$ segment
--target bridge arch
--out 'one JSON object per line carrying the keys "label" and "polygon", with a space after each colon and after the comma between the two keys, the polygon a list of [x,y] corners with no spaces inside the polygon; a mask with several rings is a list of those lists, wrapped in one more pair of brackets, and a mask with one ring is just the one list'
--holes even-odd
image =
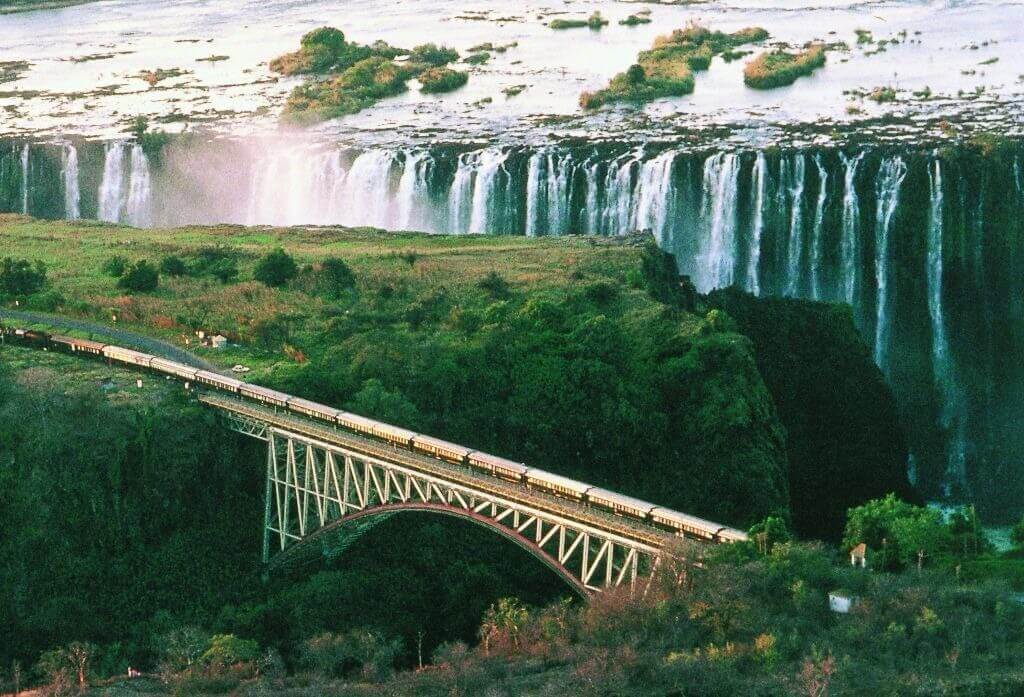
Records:
{"label": "bridge arch", "polygon": [[[268,563],[270,569],[287,565],[297,556],[301,556],[305,549],[332,534],[365,522],[374,522],[398,513],[421,512],[432,513],[467,521],[497,534],[528,553],[552,571],[574,591],[582,597],[587,597],[591,592],[572,571],[532,540],[474,511],[439,503],[409,502],[399,502],[380,505],[353,513],[327,524],[272,558]],[[367,531],[365,527],[360,533]]]}
{"label": "bridge arch", "polygon": [[268,569],[286,561],[308,542],[342,526],[368,524],[381,517],[409,511],[431,512],[464,519],[492,530],[534,556],[580,593],[587,594],[622,585],[632,586],[653,570],[669,535],[628,519],[549,495],[524,486],[385,443],[370,440],[302,418],[227,397],[202,395],[201,401],[223,410],[232,429],[267,442],[263,560]]}

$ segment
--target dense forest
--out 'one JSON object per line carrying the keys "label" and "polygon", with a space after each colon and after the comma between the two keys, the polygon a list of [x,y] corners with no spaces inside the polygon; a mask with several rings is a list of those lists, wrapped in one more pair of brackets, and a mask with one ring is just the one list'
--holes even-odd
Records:
{"label": "dense forest", "polygon": [[[272,247],[257,254],[205,247],[147,256],[142,234],[123,257],[91,251],[98,261],[58,274],[28,263],[11,262],[11,282],[31,281],[25,304],[87,316],[106,311],[63,301],[64,284],[88,283],[95,308],[113,302],[117,313],[141,327],[188,326],[196,292],[225,294],[235,306],[220,304],[224,324],[258,308],[265,314],[227,330],[246,351],[227,355],[257,365],[259,381],[745,528],[770,517],[769,538],[792,523],[802,536],[839,539],[847,507],[895,490],[910,495],[903,470],[905,446],[892,414],[892,399],[843,309],[797,301],[762,301],[737,293],[702,298],[676,276],[674,260],[651,244],[581,250],[558,242],[576,263],[554,266],[553,280],[526,288],[516,281],[526,268],[457,270],[383,238],[353,236],[361,256],[302,258]],[[212,688],[186,681],[226,679],[218,666],[244,666],[230,685],[247,676],[316,673],[322,677],[385,680],[392,669],[473,657],[450,642],[477,643],[488,620],[496,627],[568,594],[556,578],[521,551],[465,524],[415,514],[388,519],[337,557],[260,581],[259,558],[263,457],[255,443],[232,434],[179,390],[168,387],[150,402],[127,402],[73,377],[75,360],[63,365],[0,374],[0,525],[11,532],[0,540],[1,618],[14,639],[1,647],[0,666],[18,662],[28,680],[50,680],[87,641],[92,675],[99,678],[137,667],[173,675],[184,694]],[[631,614],[594,626],[606,651]],[[788,661],[806,653],[810,634],[793,638]],[[722,628],[711,641],[721,648],[740,639]],[[202,649],[186,661],[179,651],[185,636]],[[441,249],[451,263],[468,257],[464,248]],[[817,565],[829,569],[827,552],[811,550]],[[594,611],[562,609],[580,623]],[[755,557],[723,561],[735,565],[768,563]],[[584,652],[586,632],[566,641]],[[651,641],[670,641],[653,624]],[[875,433],[875,438],[854,440],[852,431]],[[183,309],[170,319],[163,302]],[[120,299],[98,300],[96,287]],[[478,648],[489,662],[490,638]]]}

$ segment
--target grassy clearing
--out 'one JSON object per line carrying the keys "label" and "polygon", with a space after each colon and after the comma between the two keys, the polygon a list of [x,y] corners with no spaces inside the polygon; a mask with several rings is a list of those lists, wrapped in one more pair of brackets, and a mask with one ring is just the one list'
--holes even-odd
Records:
{"label": "grassy clearing", "polygon": [[[443,287],[449,302],[474,308],[480,301],[478,283],[491,272],[498,272],[512,288],[528,286],[539,293],[591,280],[622,279],[638,264],[638,251],[615,240],[606,243],[580,238],[547,238],[531,240],[522,237],[438,236],[409,233],[387,233],[370,229],[197,227],[162,230],[143,230],[87,222],[73,223],[35,220],[9,215],[0,217],[0,244],[8,255],[47,263],[50,288],[34,297],[30,308],[109,323],[115,313],[120,318],[116,325],[158,337],[184,347],[197,323],[237,339],[243,346],[218,352],[189,346],[205,358],[226,367],[242,361],[256,371],[294,360],[279,352],[268,353],[255,345],[255,330],[278,316],[292,317],[298,332],[316,333],[323,323],[358,306],[381,318],[392,315],[400,321],[409,305]],[[258,259],[281,246],[302,266],[318,263],[328,257],[339,257],[352,269],[357,281],[352,298],[341,302],[310,294],[297,287],[271,290],[251,279]],[[223,284],[210,276],[161,277],[157,291],[127,295],[101,267],[113,256],[156,263],[172,253],[189,262],[209,249],[219,249],[238,262],[238,282]],[[642,292],[635,301],[645,306]]]}
{"label": "grassy clearing", "polygon": [[580,105],[585,109],[593,109],[609,103],[620,102],[643,103],[663,97],[683,96],[692,93],[695,87],[693,72],[707,70],[714,56],[733,52],[737,46],[765,40],[769,34],[763,29],[755,27],[746,28],[731,34],[710,30],[698,24],[691,24],[684,29],[679,29],[657,38],[651,49],[640,53],[637,62],[626,71],[613,77],[607,88],[592,92],[584,92],[580,97]]}
{"label": "grassy clearing", "polygon": [[770,89],[793,84],[800,77],[809,76],[817,69],[825,65],[826,59],[824,46],[816,45],[798,53],[789,53],[781,50],[762,53],[744,67],[744,81],[747,86],[756,89]]}

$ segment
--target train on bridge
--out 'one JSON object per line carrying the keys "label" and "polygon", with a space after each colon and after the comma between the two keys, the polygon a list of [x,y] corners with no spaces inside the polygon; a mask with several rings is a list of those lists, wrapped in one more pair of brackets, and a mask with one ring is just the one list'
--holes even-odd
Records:
{"label": "train on bridge", "polygon": [[523,464],[436,438],[213,372],[192,367],[125,347],[34,330],[0,326],[0,335],[6,340],[31,347],[102,359],[138,370],[143,370],[183,381],[187,389],[213,390],[330,424],[354,433],[475,470],[559,497],[594,506],[620,516],[637,519],[679,535],[711,542],[734,542],[746,540],[748,536],[741,531]]}

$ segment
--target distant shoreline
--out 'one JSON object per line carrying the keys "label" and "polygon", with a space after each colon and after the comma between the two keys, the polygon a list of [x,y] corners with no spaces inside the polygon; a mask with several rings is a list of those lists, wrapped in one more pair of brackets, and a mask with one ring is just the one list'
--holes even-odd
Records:
{"label": "distant shoreline", "polygon": [[10,14],[40,10],[58,9],[87,3],[93,0],[0,0],[0,15]]}

